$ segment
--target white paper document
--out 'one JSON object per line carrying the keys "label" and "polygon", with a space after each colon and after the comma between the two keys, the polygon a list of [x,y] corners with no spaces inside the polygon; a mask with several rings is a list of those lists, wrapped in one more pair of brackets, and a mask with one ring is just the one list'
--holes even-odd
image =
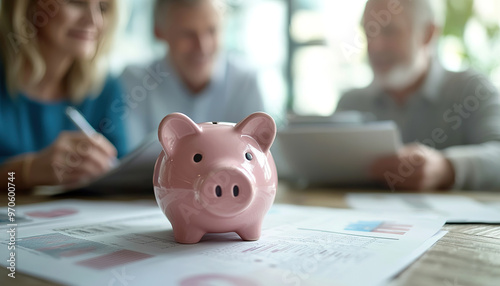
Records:
{"label": "white paper document", "polygon": [[426,215],[427,214],[439,215],[444,217],[448,223],[500,223],[500,211],[488,205],[480,203],[470,198],[464,196],[454,195],[422,194],[388,194],[366,193],[351,193],[347,195],[346,201],[351,208],[362,210],[399,212],[403,212]]}
{"label": "white paper document", "polygon": [[498,202],[489,202],[485,203],[488,207],[493,208],[499,211],[500,213],[500,201]]}
{"label": "white paper document", "polygon": [[[207,234],[199,244],[185,245],[175,243],[171,226],[156,204],[138,204],[100,203],[76,201],[60,201],[58,202],[18,207],[16,211],[16,271],[29,274],[60,283],[75,285],[228,285],[383,285],[392,277],[404,269],[446,233],[440,230],[444,223],[443,219],[391,216],[359,211],[284,205],[274,205],[265,218],[261,239],[257,241],[242,241],[235,233]],[[8,239],[2,238],[0,246],[0,256],[9,257]],[[5,235],[10,226],[3,220],[0,231]],[[2,258],[1,265],[8,266],[6,260]]]}
{"label": "white paper document", "polygon": [[51,195],[84,189],[91,192],[107,194],[126,193],[139,193],[146,190],[150,191],[153,187],[152,179],[153,175],[155,162],[162,150],[161,145],[156,134],[151,134],[145,138],[139,146],[120,160],[110,171],[98,177],[87,181],[81,182],[71,185],[43,186],[35,188],[36,193],[42,195]]}

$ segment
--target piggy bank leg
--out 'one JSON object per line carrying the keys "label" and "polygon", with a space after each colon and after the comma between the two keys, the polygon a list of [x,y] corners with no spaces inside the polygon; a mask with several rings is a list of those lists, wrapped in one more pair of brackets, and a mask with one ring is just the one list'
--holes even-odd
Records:
{"label": "piggy bank leg", "polygon": [[255,225],[251,225],[242,229],[236,231],[236,233],[240,236],[242,240],[249,241],[254,241],[259,239],[261,234],[261,224],[257,224]]}
{"label": "piggy bank leg", "polygon": [[201,239],[204,236],[205,232],[198,229],[189,229],[175,228],[174,226],[174,236],[175,240],[179,243],[186,244],[191,244],[198,243]]}

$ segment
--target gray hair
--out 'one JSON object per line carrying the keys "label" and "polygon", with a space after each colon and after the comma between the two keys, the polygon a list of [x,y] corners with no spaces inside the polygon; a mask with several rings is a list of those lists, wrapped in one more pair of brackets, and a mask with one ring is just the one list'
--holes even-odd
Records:
{"label": "gray hair", "polygon": [[432,0],[434,1],[426,0],[403,0],[408,3],[410,8],[412,8],[412,14],[416,23],[425,24],[431,23],[435,25],[440,27],[444,26],[445,16],[445,5],[444,0]]}
{"label": "gray hair", "polygon": [[[419,26],[429,24],[433,24],[439,27],[445,26],[444,25],[446,11],[445,0],[391,0],[398,3],[402,6],[404,10],[409,9],[410,13],[409,14],[413,19],[415,24]],[[378,1],[380,0],[367,0],[369,1],[366,3]]]}
{"label": "gray hair", "polygon": [[[159,23],[159,22],[164,20],[164,16],[166,15],[168,10],[172,5],[176,5],[193,6],[199,4],[202,0],[155,0],[154,11],[153,10],[154,16],[154,20],[155,24]],[[227,4],[225,0],[210,0],[219,11],[223,14],[227,8]]]}

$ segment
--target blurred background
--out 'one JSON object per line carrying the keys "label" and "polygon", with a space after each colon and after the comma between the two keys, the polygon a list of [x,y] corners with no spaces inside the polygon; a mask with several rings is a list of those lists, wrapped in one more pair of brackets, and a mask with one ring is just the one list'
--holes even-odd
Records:
{"label": "blurred background", "polygon": [[[280,122],[287,113],[302,115],[329,115],[335,110],[340,96],[347,90],[369,84],[372,78],[365,51],[366,41],[360,22],[366,0],[333,1],[329,0],[227,0],[229,7],[227,13],[223,40],[226,53],[241,55],[258,70],[259,82],[265,95],[268,111]],[[485,74],[500,88],[500,0],[435,0],[434,5],[439,18],[443,24],[442,36],[439,40],[438,54],[446,69],[457,71],[473,68]],[[122,26],[111,61],[113,73],[119,74],[127,64],[144,64],[165,54],[165,47],[154,39],[152,9],[154,0],[121,0],[126,4],[121,12]]]}

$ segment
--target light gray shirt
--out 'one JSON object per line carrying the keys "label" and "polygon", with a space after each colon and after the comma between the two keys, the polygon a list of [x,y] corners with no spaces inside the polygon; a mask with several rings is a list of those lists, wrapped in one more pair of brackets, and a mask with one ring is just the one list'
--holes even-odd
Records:
{"label": "light gray shirt", "polygon": [[440,65],[438,61],[434,60],[429,73],[423,85],[404,105],[400,106],[385,92],[373,83],[368,87],[347,92],[340,100],[337,111],[343,111],[352,110],[371,113],[379,120],[393,120],[399,128],[404,143],[419,142],[442,151],[452,164],[455,171],[455,188],[476,190],[491,189],[500,189],[500,102],[498,90],[484,77],[472,71],[459,72],[459,73],[447,71]]}
{"label": "light gray shirt", "polygon": [[125,99],[127,106],[124,118],[128,128],[129,146],[135,147],[147,136],[153,132],[157,132],[159,124],[166,115],[175,112],[184,113],[197,123],[212,121],[221,122],[238,122],[250,114],[257,111],[264,111],[264,105],[262,95],[259,89],[255,72],[240,62],[228,57],[221,57],[217,60],[212,78],[208,86],[200,94],[193,95],[184,84],[170,63],[168,57],[156,61],[146,67],[131,66],[125,69],[121,77],[126,89]]}

